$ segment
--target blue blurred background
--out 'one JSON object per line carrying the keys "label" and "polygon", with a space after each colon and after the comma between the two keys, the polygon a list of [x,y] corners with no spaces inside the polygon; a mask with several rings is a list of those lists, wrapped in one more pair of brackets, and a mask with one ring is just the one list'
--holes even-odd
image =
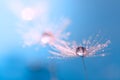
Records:
{"label": "blue blurred background", "polygon": [[[89,80],[120,80],[120,46],[120,0],[49,0],[49,1],[51,5],[51,10],[50,17],[52,18],[56,17],[56,18],[62,15],[71,19],[72,23],[70,25],[66,30],[66,31],[70,31],[72,33],[69,39],[71,42],[71,40],[75,40],[79,43],[82,39],[87,38],[95,34],[100,30],[101,32],[101,36],[104,36],[105,39],[110,39],[111,41],[110,47],[106,49],[106,53],[110,54],[104,57],[98,57],[86,58],[85,61],[86,63]],[[39,51],[35,51],[34,46],[30,47],[22,48],[20,43],[21,39],[20,35],[16,33],[16,27],[17,29],[16,23],[18,23],[19,19],[13,14],[6,4],[7,0],[0,0],[0,80],[51,80],[51,76],[57,77],[57,80],[85,80],[85,77],[83,67],[81,60],[81,58],[63,59],[48,59],[49,53],[48,54],[49,47],[43,48],[45,47],[39,46],[40,50]],[[25,1],[21,0],[26,4],[28,4],[34,2],[34,3],[38,1],[39,0],[27,0]]]}

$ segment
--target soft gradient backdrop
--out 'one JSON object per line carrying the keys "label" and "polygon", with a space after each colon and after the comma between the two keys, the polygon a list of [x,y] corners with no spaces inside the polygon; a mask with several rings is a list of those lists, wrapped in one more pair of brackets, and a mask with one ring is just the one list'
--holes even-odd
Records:
{"label": "soft gradient backdrop", "polygon": [[[98,57],[86,58],[85,60],[87,68],[89,79],[90,80],[120,80],[120,0],[45,0],[48,1],[51,7],[50,6],[50,11],[49,15],[50,19],[58,18],[62,16],[65,17],[69,18],[71,20],[71,24],[67,27],[66,31],[70,31],[72,33],[69,39],[71,42],[71,40],[75,40],[78,42],[85,38],[85,39],[89,37],[89,36],[93,36],[100,31],[101,31],[101,36],[103,36],[105,40],[106,39],[110,39],[112,43],[108,46],[110,47],[106,49],[107,56],[103,57]],[[21,40],[21,36],[17,33],[16,28],[17,30],[17,25],[20,21],[18,17],[11,11],[7,4],[11,1],[9,0],[0,0],[0,80],[50,80],[50,73],[52,73],[48,71],[48,65],[53,64],[54,64],[55,70],[55,74],[58,79],[59,80],[85,80],[85,77],[83,67],[81,60],[81,58],[74,59],[59,59],[61,60],[56,59],[50,60],[52,59],[48,59],[49,53],[48,54],[49,47],[43,48],[45,47],[40,46],[38,51],[37,52],[34,48],[35,46],[30,47],[22,48]],[[40,1],[38,0],[21,0],[25,5],[34,4],[35,4]]]}

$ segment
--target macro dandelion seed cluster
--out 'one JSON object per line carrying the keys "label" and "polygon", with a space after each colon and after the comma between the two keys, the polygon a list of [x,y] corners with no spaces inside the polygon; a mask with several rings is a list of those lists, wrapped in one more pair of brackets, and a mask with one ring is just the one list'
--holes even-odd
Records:
{"label": "macro dandelion seed cluster", "polygon": [[[97,41],[93,46],[92,44],[94,43],[89,41],[90,40],[85,41],[85,40],[81,43],[83,44],[78,45],[75,41],[71,42],[71,43],[67,41],[64,41],[60,40],[62,41],[57,42],[59,43],[53,44],[53,48],[54,47],[52,51],[50,51],[50,53],[59,57],[75,57],[79,56],[83,57],[98,56],[104,56],[106,55],[102,52],[104,52],[104,48],[108,47],[109,43],[110,45],[110,40],[108,40],[103,43]],[[99,53],[100,52],[102,53]]]}
{"label": "macro dandelion seed cluster", "polygon": [[120,21],[119,23],[120,15],[120,0],[89,0],[0,0],[1,11],[0,16],[1,22],[0,33],[1,31],[0,38],[0,56],[1,54],[0,61],[0,80],[120,80],[120,64],[119,60],[120,52],[120,44],[119,46],[120,40],[119,36],[120,30],[119,32]]}
{"label": "macro dandelion seed cluster", "polygon": [[[20,1],[16,1],[15,4],[14,4],[10,2],[8,6],[10,7],[11,11],[13,11],[14,14],[20,18],[20,22],[19,26],[18,31],[22,38],[23,42],[23,47],[27,46],[38,45],[49,45],[52,49],[53,50],[49,51],[50,53],[55,55],[59,57],[71,57],[82,56],[86,57],[91,56],[96,56],[97,54],[98,53],[104,51],[104,48],[108,46],[110,42],[110,40],[106,40],[105,42],[101,41],[104,39],[100,39],[98,40],[100,34],[97,34],[95,38],[91,39],[90,37],[88,40],[84,40],[80,43],[75,41],[71,42],[68,41],[69,35],[73,33],[67,32],[65,34],[64,30],[68,27],[71,22],[72,21],[68,18],[63,17],[55,20],[56,21],[52,21],[50,20],[54,20],[49,18],[50,6],[51,5],[47,3],[49,2],[43,1],[39,2],[41,3],[37,3],[34,5],[30,5],[26,6]],[[103,54],[99,54],[97,55],[104,56],[105,56],[104,52]],[[67,37],[67,41],[66,39]]]}
{"label": "macro dandelion seed cluster", "polygon": [[[68,37],[73,33],[67,32],[65,34],[64,30],[68,27],[71,22],[72,21],[68,18],[63,17],[54,21],[50,22],[48,18],[50,7],[48,3],[49,2],[43,1],[34,5],[25,6],[22,2],[19,1],[15,2],[10,2],[9,6],[16,16],[20,16],[19,17],[21,20],[20,24],[18,24],[19,26],[18,31],[22,38],[23,42],[23,47],[35,45],[41,45],[43,46],[48,45],[53,49],[48,52],[54,55],[52,56],[63,57],[74,57],[81,56],[85,57],[101,55],[99,56],[105,56],[104,52],[103,54],[104,48],[108,46],[110,42],[110,40],[105,40],[107,41],[103,42],[103,39],[99,39],[100,34],[97,34],[93,40],[91,36],[88,40],[83,40],[82,43],[77,42],[75,41],[69,42]],[[15,5],[17,5],[18,9],[16,9]],[[98,53],[101,52],[102,54]]]}
{"label": "macro dandelion seed cluster", "polygon": [[[86,78],[86,80],[88,80],[87,78],[88,76],[85,63],[84,58],[88,57],[101,56],[106,56],[106,49],[109,45],[112,42],[108,39],[106,39],[99,33],[97,33],[93,36],[88,37],[88,38],[83,40],[83,37],[79,36],[81,35],[76,35],[78,39],[79,38],[80,38],[79,41],[72,38],[73,39],[72,41],[70,35],[74,34],[74,32],[65,30],[70,27],[69,26],[76,30],[76,27],[71,26],[69,25],[73,22],[72,21],[69,17],[64,16],[56,15],[56,12],[51,10],[52,7],[51,0],[41,0],[38,2],[32,3],[32,1],[31,0],[30,5],[27,1],[26,4],[20,0],[11,0],[10,2],[9,0],[7,5],[8,7],[18,19],[17,22],[16,26],[17,26],[16,30],[20,37],[20,44],[25,51],[26,48],[28,49],[32,49],[27,47],[32,47],[35,52],[36,53],[40,53],[38,54],[37,55],[37,59],[39,54],[39,59],[35,60],[36,63],[34,64],[34,59],[32,59],[34,56],[36,59],[36,54],[34,54],[34,52],[30,52],[33,55],[35,55],[30,58],[30,63],[33,63],[33,64],[30,65],[30,71],[34,71],[30,73],[36,74],[38,70],[39,72],[40,67],[39,63],[41,55],[42,54],[44,54],[44,52],[39,52],[43,50],[40,50],[40,48],[43,49],[43,48],[51,55],[43,56],[48,60],[52,60],[51,62],[47,61],[50,65],[50,70],[48,70],[50,73],[52,77],[52,79],[50,80],[56,80],[58,79],[56,71],[56,63],[54,60],[58,59],[62,59],[62,60],[70,58],[75,58],[77,57],[82,59],[84,69]],[[27,59],[29,55],[30,54],[27,54]],[[81,28],[80,28],[79,31],[83,29]],[[86,29],[84,30],[87,32]],[[39,79],[34,78],[37,80]],[[86,34],[88,34],[87,33],[83,33]]]}

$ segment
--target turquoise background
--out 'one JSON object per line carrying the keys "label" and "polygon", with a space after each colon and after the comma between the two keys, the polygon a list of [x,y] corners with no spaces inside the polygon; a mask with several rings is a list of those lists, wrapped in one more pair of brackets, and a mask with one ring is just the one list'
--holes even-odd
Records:
{"label": "turquoise background", "polygon": [[[50,18],[58,18],[61,16],[63,16],[71,19],[71,23],[69,26],[65,31],[69,31],[72,33],[69,39],[70,41],[75,40],[79,43],[82,39],[87,38],[90,36],[92,36],[100,31],[101,31],[101,36],[103,36],[105,40],[110,38],[111,42],[111,43],[108,48],[105,49],[106,51],[107,56],[103,57],[95,57],[85,58],[85,60],[87,68],[88,76],[89,80],[120,80],[120,27],[120,0],[50,0],[51,8]],[[49,53],[48,54],[49,47],[44,48],[46,47],[39,46],[40,50],[36,51],[34,50],[35,46],[23,48],[21,47],[21,43],[18,43],[22,40],[19,34],[17,34],[16,29],[17,28],[16,23],[18,23],[20,19],[16,17],[6,5],[7,0],[0,0],[0,80],[50,80],[50,73],[48,69],[48,68],[50,64],[54,64],[55,72],[56,77],[60,80],[85,80],[85,77],[82,63],[81,58],[63,59],[48,59]],[[26,4],[28,4],[32,2],[37,2],[37,0],[25,0],[27,1],[22,1]]]}

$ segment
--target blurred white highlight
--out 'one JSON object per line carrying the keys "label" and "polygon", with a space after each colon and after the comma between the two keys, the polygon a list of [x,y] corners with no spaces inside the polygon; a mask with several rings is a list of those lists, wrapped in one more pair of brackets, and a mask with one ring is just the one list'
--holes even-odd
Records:
{"label": "blurred white highlight", "polygon": [[34,5],[26,5],[20,0],[9,0],[11,1],[7,1],[6,3],[8,7],[16,16],[22,20],[28,21],[33,20],[38,18],[42,18],[46,16],[47,14],[48,16],[48,12],[50,7],[48,3],[48,1],[44,1],[36,2],[36,4]]}
{"label": "blurred white highlight", "polygon": [[21,16],[23,20],[33,20],[31,19],[35,18],[36,12],[35,13],[34,9],[30,8],[24,8],[21,13]]}

